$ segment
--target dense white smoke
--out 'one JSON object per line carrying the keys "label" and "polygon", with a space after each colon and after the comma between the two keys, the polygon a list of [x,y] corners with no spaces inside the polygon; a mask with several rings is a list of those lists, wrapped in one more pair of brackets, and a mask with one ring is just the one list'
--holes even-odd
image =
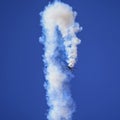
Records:
{"label": "dense white smoke", "polygon": [[48,105],[50,108],[47,116],[48,120],[71,120],[72,116],[72,112],[73,113],[75,109],[73,100],[72,100],[68,84],[72,76],[71,71],[71,70],[74,66],[76,62],[77,54],[77,46],[80,42],[80,40],[76,37],[76,33],[80,30],[79,24],[75,22],[75,18],[77,13],[72,10],[72,7],[64,3],[57,1],[53,3],[48,5],[43,12],[40,13],[41,17],[42,17],[41,22],[41,24],[43,28],[43,35],[40,39],[40,40],[44,45],[44,51],[45,51],[43,59],[45,66],[45,79],[46,77],[45,87],[47,91],[47,101]]}

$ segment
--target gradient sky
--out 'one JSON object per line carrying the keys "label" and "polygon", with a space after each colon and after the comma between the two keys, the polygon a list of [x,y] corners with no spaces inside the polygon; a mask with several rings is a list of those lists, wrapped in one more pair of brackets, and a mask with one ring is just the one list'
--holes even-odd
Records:
{"label": "gradient sky", "polygon": [[[78,59],[77,63],[73,72],[75,76],[70,85],[73,98],[76,104],[76,111],[73,116],[73,120],[120,120],[120,46],[120,1],[118,0],[75,0],[63,0],[63,2],[67,3],[72,6],[74,10],[78,12],[77,20],[83,28],[83,31],[80,33],[78,35],[82,42],[78,49]],[[48,4],[49,0],[0,0],[0,120],[46,120],[46,114],[48,108],[46,104],[45,94],[45,90],[43,86],[44,82],[43,65],[42,58],[43,50],[43,46],[38,41],[39,36],[41,36],[40,17],[39,12],[44,9],[44,6]]]}

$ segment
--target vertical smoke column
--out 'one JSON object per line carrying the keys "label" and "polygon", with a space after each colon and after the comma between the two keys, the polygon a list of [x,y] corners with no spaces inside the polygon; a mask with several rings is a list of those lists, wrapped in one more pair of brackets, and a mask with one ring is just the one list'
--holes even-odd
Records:
{"label": "vertical smoke column", "polygon": [[73,68],[75,63],[76,63],[77,53],[77,46],[80,42],[80,40],[76,37],[76,33],[80,30],[79,24],[75,22],[76,12],[72,12],[72,7],[64,3],[56,1],[52,4],[50,4],[46,7],[44,11],[40,13],[41,17],[41,24],[43,28],[43,35],[44,36],[40,37],[40,43],[41,41],[44,45],[44,54],[43,59],[45,67],[45,79],[46,77],[45,87],[47,91],[47,103],[49,107],[49,111],[47,116],[48,120],[71,120],[74,109],[75,109],[73,100],[72,100],[69,88],[69,84],[68,84],[72,77],[71,69]]}

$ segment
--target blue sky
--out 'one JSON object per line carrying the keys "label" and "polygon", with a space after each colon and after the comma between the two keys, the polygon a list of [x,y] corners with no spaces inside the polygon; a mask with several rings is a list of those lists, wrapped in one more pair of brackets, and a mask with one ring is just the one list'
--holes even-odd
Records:
{"label": "blue sky", "polygon": [[[120,120],[120,86],[119,88],[120,80],[120,37],[119,29],[120,25],[120,14],[119,16],[120,8],[119,6],[120,2],[117,0],[106,0],[102,1],[98,0],[64,0],[63,2],[67,3],[72,6],[74,10],[78,12],[77,20],[83,28],[82,32],[78,34],[79,37],[82,41],[78,48],[78,60],[74,70],[75,78],[72,80],[70,85],[73,98],[76,104],[76,111],[73,116],[73,120]],[[40,19],[39,12],[44,9],[44,6],[48,4],[49,0],[30,0],[32,1],[24,0],[21,1],[17,0],[1,0],[0,3],[0,57],[0,120],[46,120],[47,107],[46,103],[45,94],[45,90],[43,86],[44,81],[43,66],[42,58],[43,50],[43,45],[38,42],[38,39],[41,34]]]}

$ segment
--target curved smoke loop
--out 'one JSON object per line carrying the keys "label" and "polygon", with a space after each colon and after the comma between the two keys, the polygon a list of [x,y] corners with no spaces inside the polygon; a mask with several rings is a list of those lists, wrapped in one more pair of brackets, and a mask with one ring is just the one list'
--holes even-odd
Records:
{"label": "curved smoke loop", "polygon": [[67,70],[66,66],[73,68],[76,62],[77,54],[77,46],[81,41],[77,38],[76,33],[81,30],[81,27],[79,27],[79,24],[75,22],[75,20],[77,13],[72,10],[72,7],[64,3],[56,1],[52,4],[50,4],[46,7],[44,11],[40,13],[40,14],[42,18],[41,20],[41,24],[43,28],[43,35],[40,39],[40,40],[44,45],[44,51],[45,51],[43,60],[45,64],[45,77],[47,82],[46,83],[45,87],[47,91],[47,102],[50,108],[49,110],[48,117],[47,115],[48,120],[71,120],[72,114],[74,111],[74,103],[71,97],[70,91],[68,85],[68,83],[72,76],[71,71]]}

